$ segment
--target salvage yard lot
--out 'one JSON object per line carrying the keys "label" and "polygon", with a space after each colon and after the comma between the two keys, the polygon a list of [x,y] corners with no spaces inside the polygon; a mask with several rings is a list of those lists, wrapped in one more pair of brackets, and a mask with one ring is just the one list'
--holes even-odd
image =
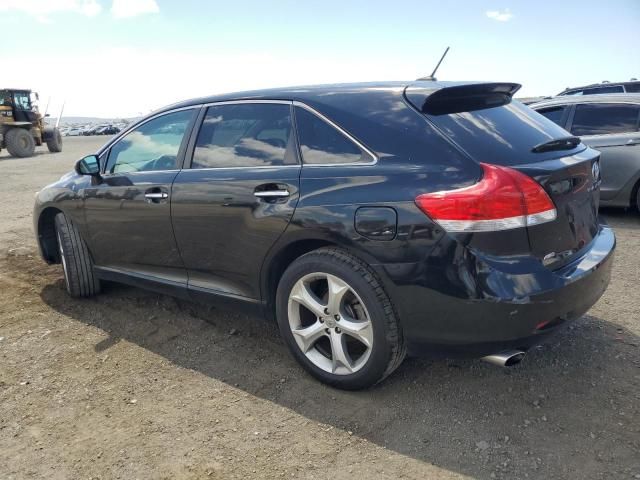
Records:
{"label": "salvage yard lot", "polygon": [[640,214],[613,209],[601,213],[617,234],[618,245],[611,287],[589,314],[540,348],[530,351],[521,365],[507,370],[473,360],[437,361],[409,359],[383,384],[364,392],[339,392],[310,379],[291,359],[274,326],[260,320],[112,283],[95,299],[73,300],[65,294],[60,266],[47,267],[37,255],[32,229],[31,210],[35,191],[71,169],[75,160],[96,150],[106,138],[65,138],[64,153],[17,160],[0,152],[0,479],[44,478],[388,478],[640,478]]}

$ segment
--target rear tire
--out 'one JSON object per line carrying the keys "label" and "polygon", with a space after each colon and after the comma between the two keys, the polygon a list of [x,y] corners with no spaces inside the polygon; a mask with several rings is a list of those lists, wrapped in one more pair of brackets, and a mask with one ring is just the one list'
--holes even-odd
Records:
{"label": "rear tire", "polygon": [[63,143],[62,136],[58,128],[54,128],[47,142],[46,141],[49,152],[54,153],[58,153],[62,152],[62,147]]}
{"label": "rear tire", "polygon": [[8,151],[12,156],[20,158],[25,158],[33,156],[35,152],[36,143],[32,135],[28,130],[20,128],[11,128],[6,132],[5,139],[6,146]]}
{"label": "rear tire", "polygon": [[64,213],[59,213],[55,218],[55,223],[59,252],[65,279],[66,289],[70,296],[75,297],[89,297],[100,293],[100,282],[96,276],[93,269],[93,262],[85,242],[81,237],[75,225],[68,219]]}
{"label": "rear tire", "polygon": [[350,390],[366,388],[378,383],[392,373],[404,359],[406,352],[403,335],[391,301],[373,270],[365,263],[343,250],[336,248],[322,248],[306,254],[297,259],[287,268],[280,281],[276,296],[276,313],[280,331],[291,352],[298,362],[315,378],[334,387]]}

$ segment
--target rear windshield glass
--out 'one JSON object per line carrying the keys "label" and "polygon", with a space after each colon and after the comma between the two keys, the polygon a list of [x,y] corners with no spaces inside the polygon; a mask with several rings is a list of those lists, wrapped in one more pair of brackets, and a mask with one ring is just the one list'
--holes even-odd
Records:
{"label": "rear windshield glass", "polygon": [[585,148],[583,144],[571,150],[549,151],[542,153],[533,153],[532,148],[553,140],[570,136],[568,132],[548,119],[517,101],[513,101],[509,104],[504,106],[475,111],[444,115],[426,115],[428,119],[437,126],[471,156],[475,161],[503,165],[516,165],[537,162],[573,154]]}

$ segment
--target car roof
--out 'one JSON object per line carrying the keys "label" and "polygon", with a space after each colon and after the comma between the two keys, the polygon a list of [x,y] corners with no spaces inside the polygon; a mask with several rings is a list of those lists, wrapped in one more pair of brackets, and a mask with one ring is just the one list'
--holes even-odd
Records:
{"label": "car roof", "polygon": [[429,94],[446,87],[486,82],[456,82],[423,80],[415,81],[397,81],[354,83],[296,86],[280,88],[266,89],[228,93],[192,99],[172,104],[157,110],[154,114],[178,108],[218,102],[242,100],[277,100],[322,103],[322,99],[338,94],[342,95],[346,94],[361,95],[365,93],[372,95],[385,96],[393,96],[402,95],[406,87],[411,86],[422,87],[424,92]]}
{"label": "car roof", "polygon": [[564,96],[555,97],[537,102],[529,105],[530,108],[535,108],[551,106],[584,103],[636,103],[640,104],[640,94],[634,93],[616,93],[614,94],[600,94],[586,95]]}
{"label": "car roof", "polygon": [[565,88],[562,93],[578,90],[588,89],[593,88],[614,86],[625,86],[629,84],[633,84],[640,83],[640,80],[627,80],[629,81],[611,82],[604,82],[574,87],[569,87]]}

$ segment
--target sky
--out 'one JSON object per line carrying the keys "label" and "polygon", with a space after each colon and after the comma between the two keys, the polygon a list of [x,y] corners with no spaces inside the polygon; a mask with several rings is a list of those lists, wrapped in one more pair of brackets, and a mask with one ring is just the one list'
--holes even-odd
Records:
{"label": "sky", "polygon": [[376,0],[35,0],[0,0],[0,87],[30,88],[40,93],[40,108],[56,116],[65,102],[64,116],[130,117],[145,114],[164,105],[192,97],[259,88],[326,83],[396,80],[409,81],[430,74],[447,45],[452,48],[437,74],[438,80],[477,80],[518,82],[524,86],[517,96],[551,95],[568,87],[603,81],[621,81],[640,76],[640,0],[450,0],[446,1],[406,0],[399,2]]}

